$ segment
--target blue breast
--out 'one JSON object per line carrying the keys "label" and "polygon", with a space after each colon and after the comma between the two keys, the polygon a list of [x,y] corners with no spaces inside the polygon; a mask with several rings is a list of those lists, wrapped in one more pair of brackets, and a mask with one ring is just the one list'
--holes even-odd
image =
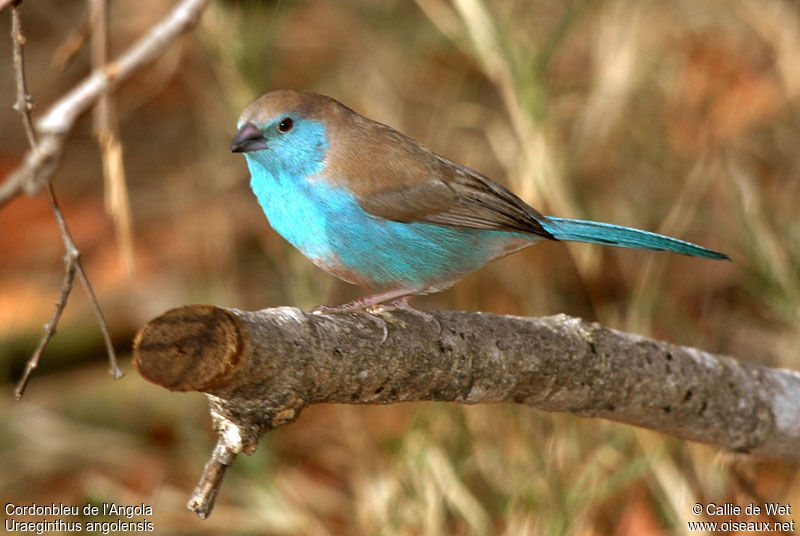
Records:
{"label": "blue breast", "polygon": [[343,279],[377,290],[404,288],[422,291],[445,288],[462,277],[478,269],[493,259],[529,244],[520,240],[520,235],[496,231],[452,228],[420,223],[400,223],[375,217],[365,212],[350,192],[333,186],[318,177],[311,181],[301,176],[272,175],[260,165],[251,165],[252,180],[251,185],[273,228],[312,261]]}

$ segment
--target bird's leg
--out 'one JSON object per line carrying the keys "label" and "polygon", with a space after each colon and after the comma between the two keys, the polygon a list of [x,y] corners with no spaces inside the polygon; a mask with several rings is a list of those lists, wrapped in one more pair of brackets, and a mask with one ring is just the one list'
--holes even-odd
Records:
{"label": "bird's leg", "polygon": [[[318,306],[312,309],[311,313],[316,315],[329,314],[343,314],[362,311],[369,313],[371,317],[380,322],[382,327],[382,338],[380,344],[386,341],[388,334],[388,328],[386,319],[384,315],[385,310],[381,304],[385,301],[395,299],[399,297],[406,296],[410,298],[409,291],[405,289],[394,289],[391,290],[367,296],[354,301],[336,307]],[[390,314],[386,314],[390,322],[394,321]]]}
{"label": "bird's leg", "polygon": [[383,331],[381,345],[388,336],[388,324],[398,323],[405,328],[406,324],[392,315],[391,310],[402,310],[422,317],[427,321],[433,321],[438,327],[439,334],[442,330],[441,323],[435,316],[411,305],[410,301],[417,294],[406,289],[396,289],[367,296],[354,301],[336,307],[318,306],[311,310],[312,314],[344,314],[352,312],[364,311],[381,322]]}
{"label": "bird's leg", "polygon": [[392,308],[403,309],[407,310],[420,311],[420,310],[412,306],[410,302],[414,295],[407,294],[403,296],[388,303],[385,307]]}
{"label": "bird's leg", "polygon": [[370,313],[381,312],[378,310],[373,310],[373,308],[377,308],[384,302],[407,296],[410,298],[413,292],[406,289],[395,289],[363,297],[351,302],[336,307],[318,306],[313,308],[311,312],[315,314],[332,313],[343,313],[361,311],[372,312]]}

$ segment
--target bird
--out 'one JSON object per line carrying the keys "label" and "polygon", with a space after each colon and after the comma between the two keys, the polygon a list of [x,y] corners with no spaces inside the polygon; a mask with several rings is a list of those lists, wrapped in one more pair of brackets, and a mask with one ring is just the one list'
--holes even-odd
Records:
{"label": "bird", "polygon": [[730,260],[727,255],[681,240],[638,229],[593,221],[544,216],[508,189],[475,170],[443,157],[390,127],[359,114],[333,98],[313,92],[285,89],[268,92],[247,105],[239,118],[230,151],[244,154],[250,174],[250,185],[272,228],[317,266],[340,279],[368,290],[367,296],[333,308],[321,306],[317,311],[343,312],[357,310],[384,311],[390,308],[413,308],[409,302],[414,296],[442,291],[496,259],[545,240],[583,242],[646,250],[662,250],[709,259]]}

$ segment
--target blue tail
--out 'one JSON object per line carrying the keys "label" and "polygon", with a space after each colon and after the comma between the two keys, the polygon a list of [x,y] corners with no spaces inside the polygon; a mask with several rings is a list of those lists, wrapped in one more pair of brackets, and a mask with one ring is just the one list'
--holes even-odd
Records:
{"label": "blue tail", "polygon": [[684,241],[650,232],[606,223],[553,217],[547,217],[547,220],[540,222],[542,226],[558,240],[577,241],[636,249],[659,250],[666,250],[686,255],[721,260],[719,259],[731,260],[727,255]]}

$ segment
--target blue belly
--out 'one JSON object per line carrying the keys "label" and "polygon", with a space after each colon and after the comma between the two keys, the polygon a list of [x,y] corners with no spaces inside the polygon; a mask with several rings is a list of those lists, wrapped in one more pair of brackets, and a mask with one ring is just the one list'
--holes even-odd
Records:
{"label": "blue belly", "polygon": [[341,278],[374,290],[407,289],[422,292],[444,289],[462,277],[477,270],[495,258],[530,244],[534,241],[523,235],[498,231],[445,227],[421,223],[400,223],[373,216],[365,212],[350,193],[343,189],[332,187],[321,179],[308,180],[282,176],[275,178],[258,165],[251,167],[251,186],[274,229],[315,263]]}

